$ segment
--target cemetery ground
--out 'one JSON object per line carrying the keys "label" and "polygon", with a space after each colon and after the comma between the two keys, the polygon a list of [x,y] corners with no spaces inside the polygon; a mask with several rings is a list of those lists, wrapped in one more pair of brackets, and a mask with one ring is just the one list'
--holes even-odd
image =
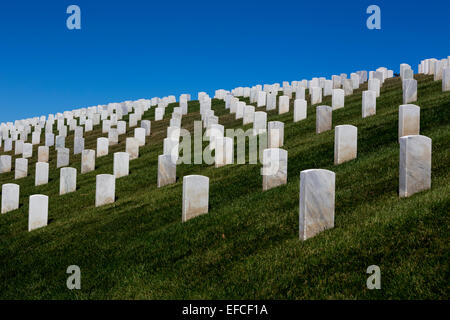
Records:
{"label": "cemetery ground", "polygon": [[[73,131],[67,136],[66,145],[71,151],[71,166],[78,170],[76,192],[59,196],[59,172],[56,168],[56,153],[51,147],[49,184],[34,187],[34,171],[37,154],[36,145],[29,167],[28,177],[15,181],[21,188],[20,209],[0,216],[0,299],[449,299],[450,129],[450,92],[442,92],[441,81],[433,81],[432,76],[416,75],[418,82],[418,100],[415,104],[420,106],[420,133],[432,139],[432,189],[402,199],[398,197],[399,181],[398,108],[402,103],[401,79],[386,79],[377,102],[376,115],[362,119],[361,114],[361,96],[367,82],[346,99],[344,108],[333,111],[333,126],[347,124],[358,127],[358,158],[337,166],[333,164],[334,130],[315,134],[315,106],[308,104],[307,119],[293,124],[293,98],[289,113],[278,115],[277,110],[268,111],[268,120],[285,122],[285,148],[288,152],[288,184],[262,192],[261,165],[229,165],[219,168],[209,165],[177,165],[177,184],[157,188],[157,167],[169,118],[154,122],[154,107],[142,118],[152,120],[152,132],[145,147],[140,148],[140,157],[130,162],[130,175],[116,180],[116,200],[114,204],[95,208],[95,175],[113,172],[113,152],[125,151],[125,138],[121,135],[120,144],[110,147],[108,156],[96,159],[96,171],[80,175],[80,155],[73,156]],[[299,240],[299,171],[313,168],[327,169],[336,172],[335,227],[304,241]],[[209,213],[182,224],[182,177],[190,174],[200,174],[210,178]],[[49,195],[49,225],[28,233],[28,197],[33,194]],[[212,106],[221,124],[228,128],[242,127],[242,121],[225,109],[224,101],[213,99]],[[381,290],[370,290],[366,288],[367,269],[372,264],[381,268]],[[75,264],[81,269],[81,290],[68,290],[66,268]],[[200,120],[198,101],[189,101],[190,114],[183,116],[182,127],[192,132],[194,120]],[[100,125],[86,137],[85,149],[95,149],[96,139],[102,136]],[[14,181],[14,171],[0,175],[0,184]],[[321,105],[332,105],[330,96],[325,97]],[[167,116],[178,104],[171,104],[166,111]],[[128,129],[127,136],[132,136],[133,129]]]}

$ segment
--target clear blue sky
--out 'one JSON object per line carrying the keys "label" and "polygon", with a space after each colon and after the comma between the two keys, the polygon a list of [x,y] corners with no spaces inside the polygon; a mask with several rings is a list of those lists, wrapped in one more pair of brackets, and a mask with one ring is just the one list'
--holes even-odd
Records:
{"label": "clear blue sky", "polygon": [[[294,80],[361,70],[372,70],[382,65],[397,71],[401,62],[410,63],[416,71],[419,60],[430,57],[442,58],[450,54],[449,1],[377,1],[328,1],[278,1],[166,1],[123,0],[107,1],[87,0],[29,1],[0,1],[0,122],[48,114],[80,107],[173,94],[190,93],[194,96],[199,91],[206,91],[211,94],[217,89]],[[66,25],[66,7],[76,3],[81,9],[81,30],[67,30]],[[376,3],[381,9],[381,30],[367,30],[366,25],[366,7]]]}

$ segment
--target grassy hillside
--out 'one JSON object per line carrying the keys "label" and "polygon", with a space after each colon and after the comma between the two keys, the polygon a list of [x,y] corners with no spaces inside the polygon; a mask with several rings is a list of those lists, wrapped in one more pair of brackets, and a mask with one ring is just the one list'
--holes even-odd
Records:
{"label": "grassy hillside", "polygon": [[[398,107],[402,103],[401,82],[398,78],[387,80],[378,99],[376,116],[361,119],[361,92],[367,89],[367,83],[345,100],[345,108],[333,111],[333,126],[349,123],[358,127],[358,159],[338,166],[333,165],[334,130],[317,135],[315,131],[315,107],[308,105],[308,119],[293,124],[293,106],[289,114],[278,115],[276,111],[268,112],[268,121],[278,120],[285,123],[285,148],[288,152],[288,184],[262,193],[261,165],[231,165],[220,168],[204,165],[177,165],[177,184],[157,189],[157,157],[163,150],[162,143],[174,104],[169,105],[164,121],[152,122],[152,133],[145,147],[140,149],[140,158],[130,163],[130,175],[116,181],[116,204],[95,208],[95,175],[113,172],[113,152],[125,151],[125,137],[121,135],[120,144],[111,148],[109,156],[98,159],[96,172],[80,175],[80,156],[71,156],[71,166],[78,168],[78,191],[59,197],[59,172],[56,168],[56,155],[52,149],[49,185],[34,187],[34,165],[37,155],[37,148],[29,165],[29,177],[17,181],[21,188],[20,209],[0,216],[0,299],[398,299],[448,299],[450,292],[449,284],[450,138],[450,92],[441,93],[441,81],[435,82],[428,76],[415,76],[419,80],[417,105],[421,106],[421,134],[432,138],[432,189],[402,200],[398,196],[398,175],[399,147],[397,139]],[[336,204],[335,227],[303,242],[298,239],[299,174],[302,169],[323,168],[336,172]],[[182,177],[189,174],[200,174],[210,177],[210,213],[183,224],[181,220]],[[49,226],[27,233],[28,197],[33,194],[46,194],[49,198]],[[213,107],[225,128],[242,127],[242,120],[237,120],[225,109],[223,101],[213,100]],[[69,291],[66,286],[68,265],[78,265],[81,269],[81,290]],[[367,267],[374,264],[381,268],[381,290],[366,289]],[[182,119],[182,127],[192,131],[194,120],[200,120],[198,101],[189,102],[190,113]],[[95,149],[97,137],[102,136],[100,127],[96,127],[93,133],[86,136],[86,148]],[[0,185],[14,180],[12,172],[0,175]],[[154,120],[154,108],[144,115],[144,119]],[[73,133],[65,140],[72,153]],[[322,104],[331,105],[331,97],[326,97]]]}

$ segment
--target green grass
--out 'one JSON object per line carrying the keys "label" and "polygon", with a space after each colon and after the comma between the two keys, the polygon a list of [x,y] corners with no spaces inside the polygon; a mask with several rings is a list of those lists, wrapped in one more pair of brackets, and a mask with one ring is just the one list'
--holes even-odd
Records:
{"label": "green grass", "polygon": [[[49,185],[34,187],[34,165],[37,154],[36,146],[27,178],[16,181],[21,186],[20,209],[0,216],[0,299],[449,299],[450,128],[450,92],[441,92],[441,81],[434,82],[429,76],[415,76],[419,80],[417,105],[421,106],[421,134],[432,138],[432,189],[405,199],[398,198],[398,176],[399,146],[397,141],[398,107],[402,103],[401,82],[398,78],[387,80],[377,101],[377,115],[361,119],[361,92],[367,89],[367,83],[345,100],[345,108],[333,111],[333,126],[349,123],[358,127],[358,159],[337,166],[333,165],[334,130],[315,135],[315,107],[308,105],[308,119],[293,124],[292,105],[290,114],[279,115],[274,111],[268,112],[268,121],[283,121],[285,125],[285,148],[288,152],[288,184],[262,193],[261,165],[231,165],[216,169],[207,165],[178,165],[177,170],[178,183],[157,189],[157,156],[162,153],[162,143],[174,104],[169,105],[164,121],[152,122],[152,134],[140,152],[140,158],[130,163],[130,176],[116,180],[117,202],[112,205],[95,208],[95,175],[102,173],[112,173],[113,152],[125,150],[125,137],[121,136],[119,145],[110,148],[110,155],[97,160],[97,169],[91,173],[80,175],[80,156],[71,157],[71,166],[78,169],[78,191],[59,197],[59,172],[56,168],[56,154],[51,152]],[[330,169],[336,173],[335,227],[305,241],[298,240],[299,173],[303,170],[312,168]],[[210,212],[186,223],[181,222],[182,177],[189,174],[201,174],[210,177]],[[49,198],[49,226],[27,233],[28,197],[33,194],[47,194]],[[213,107],[225,128],[240,128],[243,120],[235,120],[224,107],[224,101],[213,100]],[[66,287],[68,265],[78,265],[81,269],[81,290],[70,291]],[[381,290],[366,289],[367,267],[374,264],[381,268]],[[194,120],[200,120],[198,101],[189,102],[190,113],[183,117],[182,127],[192,130]],[[99,126],[86,138],[86,148],[95,149],[96,139],[102,135]],[[0,175],[0,184],[14,182],[12,172]],[[154,108],[144,114],[144,119],[154,119]],[[72,151],[73,137],[72,132],[65,142]],[[331,105],[331,97],[326,97],[322,104]]]}

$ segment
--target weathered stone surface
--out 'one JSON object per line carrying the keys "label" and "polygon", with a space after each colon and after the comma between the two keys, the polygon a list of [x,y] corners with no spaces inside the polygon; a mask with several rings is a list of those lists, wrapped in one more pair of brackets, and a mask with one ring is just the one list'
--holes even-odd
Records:
{"label": "weathered stone surface", "polygon": [[261,174],[263,177],[263,181],[262,186],[264,191],[274,188],[287,183],[287,170],[288,152],[285,150],[277,148],[268,148],[263,151],[263,159],[262,161],[263,167],[261,170]]}
{"label": "weathered stone surface", "polygon": [[137,159],[139,156],[139,143],[137,139],[135,138],[127,138],[126,141],[126,151],[129,155],[131,161],[132,160]]}
{"label": "weathered stone surface", "polygon": [[57,151],[57,168],[62,168],[60,167],[68,166],[70,161],[70,149],[66,148],[58,148]]}
{"label": "weathered stone surface", "polygon": [[332,109],[334,110],[339,109],[344,107],[345,95],[345,93],[343,89],[333,89],[332,92]]}
{"label": "weathered stone surface", "polygon": [[376,114],[376,92],[371,90],[366,90],[368,91],[363,91],[362,98],[362,118],[368,117]]}
{"label": "weathered stone surface", "polygon": [[214,159],[216,168],[224,166],[224,165],[233,164],[234,158],[234,148],[233,139],[230,137],[216,136],[215,141],[215,157]]}
{"label": "weathered stone surface", "polygon": [[16,184],[3,184],[2,187],[1,211],[2,214],[12,211],[16,210],[19,208],[19,204],[20,186]]}
{"label": "weathered stone surface", "polygon": [[310,88],[311,100],[311,105],[317,104],[322,102],[322,88],[318,87],[312,87]]}
{"label": "weathered stone surface", "polygon": [[38,162],[36,163],[35,176],[35,186],[37,186],[44,185],[48,183],[49,175],[49,164],[44,162]]}
{"label": "weathered stone surface", "polygon": [[95,206],[97,207],[113,203],[115,202],[115,185],[116,179],[114,175],[105,174],[101,174],[96,176],[96,197]]}
{"label": "weathered stone surface", "polygon": [[284,142],[284,123],[279,121],[272,121],[268,122],[268,148],[280,148],[283,146]]}
{"label": "weathered stone surface", "polygon": [[11,172],[11,156],[7,155],[3,155],[1,156],[0,157],[0,173],[4,173]]}
{"label": "weathered stone surface", "polygon": [[84,174],[95,170],[96,157],[96,153],[95,150],[91,150],[87,149],[88,150],[83,150],[82,155],[81,162],[82,160],[81,167],[81,174]]}
{"label": "weathered stone surface", "polygon": [[418,192],[432,188],[431,187],[431,164],[432,144],[432,140],[426,136],[418,135],[407,135],[409,136],[404,136],[399,139],[400,145],[400,156],[399,189],[399,197],[408,197]]}
{"label": "weathered stone surface", "polygon": [[398,128],[399,138],[403,136],[412,135],[420,135],[420,107],[412,104],[403,104],[405,105],[400,105],[399,110],[399,121]]}
{"label": "weathered stone surface", "polygon": [[289,111],[289,97],[287,96],[280,96],[279,99],[279,114],[288,113]]}
{"label": "weathered stone surface", "polygon": [[126,152],[116,152],[118,153],[114,153],[114,174],[116,178],[120,178],[129,175],[129,154]]}
{"label": "weathered stone surface", "polygon": [[332,108],[328,106],[318,106],[316,109],[316,133],[321,133],[325,131],[331,130],[332,126]]}
{"label": "weathered stone surface", "polygon": [[314,236],[323,231],[334,227],[335,201],[335,173],[324,169],[311,169],[300,172],[300,190],[299,213],[299,238],[304,241]]}
{"label": "weathered stone surface", "polygon": [[294,122],[297,122],[307,118],[307,101],[303,99],[296,99],[294,102]]}
{"label": "weathered stone surface", "polygon": [[75,168],[63,167],[65,168],[61,168],[60,173],[60,193],[58,194],[62,195],[76,191],[77,171]]}
{"label": "weathered stone surface", "polygon": [[103,137],[104,138],[98,138],[97,141],[97,158],[108,155],[109,151],[109,141],[108,139]]}
{"label": "weathered stone surface", "polygon": [[164,155],[164,154],[158,156],[158,171],[157,184],[158,188],[171,184],[176,183],[176,163],[172,161],[172,159],[170,155]]}
{"label": "weathered stone surface", "polygon": [[32,195],[29,199],[29,211],[28,228],[28,232],[42,227],[47,226],[48,220],[48,196],[42,195]]}
{"label": "weathered stone surface", "polygon": [[38,162],[49,162],[49,152],[50,154],[49,147],[47,146],[39,146],[38,149]]}
{"label": "weathered stone surface", "polygon": [[402,84],[403,90],[403,104],[407,104],[411,102],[416,102],[417,100],[417,80],[411,79],[406,79],[408,80],[403,80]]}
{"label": "weathered stone surface", "polygon": [[200,215],[208,213],[209,195],[209,178],[205,176],[197,175],[189,175],[183,177],[182,216],[182,221],[185,222]]}
{"label": "weathered stone surface", "polygon": [[335,134],[334,157],[334,164],[337,165],[356,158],[357,156],[357,127],[350,125],[340,125],[335,127]]}
{"label": "weathered stone surface", "polygon": [[15,180],[27,177],[28,173],[28,159],[21,158],[17,158],[15,161]]}

